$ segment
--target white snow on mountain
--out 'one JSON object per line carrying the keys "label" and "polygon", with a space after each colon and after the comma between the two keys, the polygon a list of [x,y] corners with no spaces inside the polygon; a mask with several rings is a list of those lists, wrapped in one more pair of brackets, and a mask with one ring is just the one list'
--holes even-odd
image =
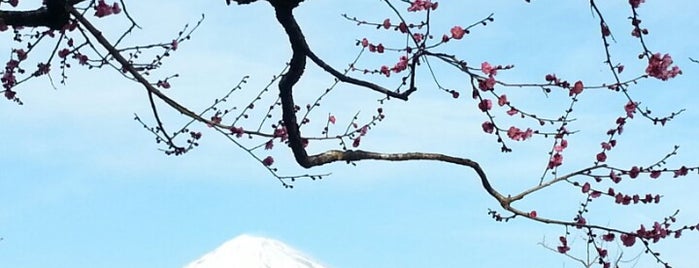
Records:
{"label": "white snow on mountain", "polygon": [[241,235],[226,242],[213,251],[184,267],[187,268],[326,268],[326,267],[307,257],[302,253],[276,240],[248,235]]}

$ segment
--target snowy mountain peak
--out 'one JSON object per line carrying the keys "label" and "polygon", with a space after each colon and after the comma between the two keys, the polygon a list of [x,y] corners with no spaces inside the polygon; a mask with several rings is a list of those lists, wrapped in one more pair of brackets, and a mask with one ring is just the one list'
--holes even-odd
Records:
{"label": "snowy mountain peak", "polygon": [[300,252],[276,240],[248,235],[241,235],[226,242],[213,251],[186,266],[185,268],[326,268],[305,256]]}

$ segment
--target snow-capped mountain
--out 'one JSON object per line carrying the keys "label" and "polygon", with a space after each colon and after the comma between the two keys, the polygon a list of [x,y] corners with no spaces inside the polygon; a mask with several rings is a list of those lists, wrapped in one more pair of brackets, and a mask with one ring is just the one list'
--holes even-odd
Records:
{"label": "snow-capped mountain", "polygon": [[213,251],[184,267],[187,268],[327,268],[305,256],[300,252],[276,240],[248,235],[242,235],[226,242]]}

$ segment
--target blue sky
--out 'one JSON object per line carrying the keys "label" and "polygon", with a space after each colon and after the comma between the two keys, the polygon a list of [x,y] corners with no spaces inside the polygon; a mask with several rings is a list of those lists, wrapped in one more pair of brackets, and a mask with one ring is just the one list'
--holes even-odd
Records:
{"label": "blue sky", "polygon": [[[145,90],[110,70],[87,71],[72,67],[67,84],[54,90],[46,79],[36,79],[18,89],[25,105],[0,104],[0,164],[0,267],[181,267],[239,234],[250,233],[279,239],[334,267],[464,267],[475,263],[483,267],[580,267],[575,263],[536,244],[544,239],[553,246],[565,229],[519,219],[509,223],[496,223],[485,213],[499,205],[482,190],[471,169],[428,162],[395,163],[361,162],[355,167],[338,162],[309,171],[334,174],[323,181],[299,181],[293,190],[284,189],[261,165],[223,137],[201,125],[195,128],[204,132],[201,147],[181,157],[168,157],[158,151],[152,137],[133,120],[133,112],[150,119]],[[159,1],[132,1],[127,8],[144,28],[127,41],[135,43],[167,41],[187,22],[194,23],[203,12],[208,17],[190,41],[181,45],[154,78],[180,73],[167,94],[199,110],[237,84],[242,75],[251,75],[248,85],[230,101],[243,107],[283,66],[291,53],[284,34],[273,18],[271,6],[262,2],[247,6],[225,6],[224,1],[191,1],[179,4]],[[585,1],[533,1],[490,1],[474,4],[463,1],[442,1],[433,19],[435,32],[446,32],[455,24],[468,25],[494,12],[496,22],[476,29],[466,39],[443,46],[446,52],[459,54],[472,65],[486,60],[496,64],[514,64],[517,68],[497,75],[506,81],[541,82],[547,73],[592,84],[609,82],[597,23]],[[502,155],[493,136],[482,133],[479,124],[486,119],[469,96],[467,76],[437,66],[440,82],[463,93],[458,100],[435,89],[424,72],[421,88],[408,103],[393,101],[383,105],[387,118],[361,141],[366,150],[440,152],[478,160],[501,193],[514,193],[537,183],[546,163],[551,141],[540,138],[524,143],[511,143],[515,152]],[[679,143],[681,152],[668,165],[696,165],[699,154],[695,83],[699,65],[690,63],[687,57],[699,58],[698,40],[688,34],[698,27],[699,4],[692,1],[647,1],[640,10],[644,24],[652,31],[646,42],[653,51],[671,53],[685,74],[667,83],[647,79],[632,88],[633,95],[660,115],[687,107],[687,111],[666,128],[655,127],[637,118],[628,124],[617,148],[610,152],[610,163],[625,166],[651,164]],[[341,18],[341,13],[379,22],[394,14],[379,1],[357,0],[347,4],[308,0],[297,9],[297,17],[314,51],[339,69],[356,57],[355,39],[390,40],[386,32],[358,26]],[[649,224],[681,208],[680,222],[695,225],[699,217],[694,190],[698,185],[696,175],[680,179],[640,180],[622,183],[620,190],[662,193],[666,201],[656,206],[620,207],[603,202],[593,203],[590,219],[602,225],[636,228],[638,223]],[[606,131],[623,112],[624,99],[603,90],[585,91],[574,115],[580,133],[571,137],[564,172],[591,165]],[[627,66],[623,79],[641,73],[646,65],[635,58],[641,49],[629,35],[627,3],[600,4],[618,42],[612,46],[614,58]],[[316,112],[317,119],[333,112],[342,126],[357,110],[365,121],[375,112],[377,95],[365,89],[341,85]],[[539,214],[571,220],[584,196],[561,184],[518,204],[522,209],[536,209]],[[568,104],[560,91],[546,98],[537,89],[502,90],[518,105],[543,114],[556,115]],[[678,268],[692,265],[691,246],[699,243],[697,232],[656,247]],[[312,102],[333,80],[314,66],[309,68],[296,90],[298,103]],[[283,174],[307,173],[294,165],[290,152],[279,145],[271,153]],[[124,27],[117,16],[99,20],[111,39]],[[365,57],[361,63],[370,67],[393,62],[397,56]],[[584,239],[573,231],[573,253],[584,254]],[[334,141],[309,145],[313,153],[335,146]],[[184,119],[167,111],[164,116],[173,126]],[[624,258],[636,257],[641,248],[626,248]],[[644,256],[637,267],[650,267],[652,260]],[[319,134],[322,127],[312,125],[306,131]],[[0,50],[9,53],[9,42],[0,42]],[[369,77],[388,84],[396,81]],[[12,39],[6,32],[0,38]]]}

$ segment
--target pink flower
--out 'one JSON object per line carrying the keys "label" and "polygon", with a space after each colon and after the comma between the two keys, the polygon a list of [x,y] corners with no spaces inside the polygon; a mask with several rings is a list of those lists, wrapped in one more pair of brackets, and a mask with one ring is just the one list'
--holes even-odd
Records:
{"label": "pink flower", "polygon": [[569,251],[570,249],[567,244],[567,240],[566,237],[560,235],[559,240],[561,242],[561,246],[558,246],[557,249],[558,252],[563,254]]}
{"label": "pink flower", "polygon": [[353,140],[353,142],[352,146],[356,148],[357,147],[361,144],[360,143],[361,136],[358,137]]}
{"label": "pink flower", "polygon": [[117,2],[113,3],[112,7],[111,8],[112,14],[119,14],[121,11],[121,9]]}
{"label": "pink flower", "polygon": [[450,30],[451,33],[451,37],[454,39],[458,39],[456,40],[462,39],[465,34],[465,30],[461,27],[459,26],[455,26]]}
{"label": "pink flower", "polygon": [[562,165],[563,157],[560,153],[557,153],[553,155],[549,161],[548,165],[548,169],[552,169],[561,165]]}
{"label": "pink flower", "polygon": [[635,178],[640,174],[640,170],[639,167],[635,166],[633,166],[629,171],[628,173],[630,178]]}
{"label": "pink flower", "polygon": [[496,83],[496,80],[491,76],[485,80],[479,80],[479,89],[483,91],[493,90]]}
{"label": "pink flower", "polygon": [[232,126],[230,129],[231,133],[236,135],[237,138],[242,137],[242,136],[244,133],[244,131],[242,127],[236,127]]}
{"label": "pink flower", "polygon": [[484,132],[489,133],[493,133],[495,127],[493,123],[489,121],[485,121],[482,125],[482,128]]}
{"label": "pink flower", "polygon": [[335,116],[331,115],[330,115],[328,119],[329,122],[333,124],[335,124],[336,120]]}
{"label": "pink flower", "polygon": [[629,0],[629,4],[634,8],[638,8],[640,4],[645,2],[645,0]]}
{"label": "pink flower", "polygon": [[599,163],[600,162],[605,162],[607,158],[606,154],[603,152],[601,152],[596,155],[596,158]]}
{"label": "pink flower", "polygon": [[518,110],[513,107],[514,108],[512,108],[506,112],[508,115],[512,116],[518,113]]}
{"label": "pink flower", "polygon": [[505,94],[501,95],[498,99],[498,104],[499,106],[503,106],[509,103],[507,99],[507,96]]}
{"label": "pink flower", "polygon": [[382,24],[382,25],[385,29],[389,29],[391,26],[390,18],[389,20],[388,18],[384,20]]}
{"label": "pink flower", "polygon": [[481,65],[481,69],[484,74],[491,76],[493,76],[497,74],[497,69],[492,66],[487,62],[483,62]]}
{"label": "pink flower", "polygon": [[70,50],[66,48],[59,50],[57,54],[60,58],[66,58],[66,57],[70,52]]}
{"label": "pink flower", "polygon": [[383,65],[380,70],[380,73],[385,75],[387,77],[391,76],[390,75],[390,70],[388,66]]}
{"label": "pink flower", "polygon": [[367,39],[365,38],[363,38],[361,42],[361,44],[364,48],[365,47],[369,46],[369,43]]}
{"label": "pink flower", "polygon": [[406,33],[408,32],[408,28],[406,24],[403,22],[401,22],[398,27],[398,29],[399,29],[401,33]]}
{"label": "pink flower", "polygon": [[554,146],[554,151],[558,152],[562,152],[565,148],[567,148],[568,143],[567,140],[563,139],[561,139],[561,140],[558,144]]}
{"label": "pink flower", "polygon": [[262,160],[262,164],[265,166],[269,167],[270,166],[274,163],[274,161],[273,157],[269,156],[268,156]]}
{"label": "pink flower", "polygon": [[627,115],[629,118],[633,118],[633,113],[635,113],[637,107],[637,103],[636,103],[629,101],[624,107],[625,110]]}
{"label": "pink flower", "polygon": [[[113,6],[106,4],[104,0],[100,0],[96,6],[95,7],[96,11],[94,15],[101,18],[112,14],[115,14],[114,11],[118,11],[117,13],[121,11],[119,7],[115,2]],[[117,7],[115,8],[112,7]]]}
{"label": "pink flower", "polygon": [[492,101],[489,99],[483,99],[479,104],[478,106],[481,111],[485,112],[491,109],[492,107]]}
{"label": "pink flower", "polygon": [[587,182],[582,186],[581,191],[582,189],[582,193],[588,193],[590,191],[591,187],[590,183],[588,182]]}
{"label": "pink flower", "polygon": [[678,75],[683,73],[678,66],[670,66],[673,62],[672,58],[669,54],[665,54],[661,57],[660,53],[656,53],[649,58],[649,62],[647,67],[645,71],[650,76],[665,81]]}
{"label": "pink flower", "polygon": [[529,217],[535,218],[537,217],[537,213],[534,209],[533,211],[529,212]]}
{"label": "pink flower", "polygon": [[602,237],[603,240],[609,242],[613,241],[615,237],[615,235],[614,234],[610,232],[611,233],[604,234]]}
{"label": "pink flower", "polygon": [[579,95],[583,90],[583,85],[582,81],[578,81],[574,84],[573,88],[570,89],[569,96]]}
{"label": "pink flower", "polygon": [[17,54],[18,60],[18,61],[22,61],[26,59],[27,59],[27,52],[26,52],[22,49],[17,49],[12,51]]}
{"label": "pink flower", "polygon": [[273,139],[270,139],[269,141],[265,143],[265,150],[271,150],[273,147],[274,146]]}
{"label": "pink flower", "polygon": [[430,9],[433,10],[437,9],[438,3],[433,3],[429,0],[415,0],[407,10],[410,12],[414,12],[419,11],[426,10]]}
{"label": "pink flower", "polygon": [[175,40],[172,40],[171,45],[172,50],[177,50],[178,46],[178,42],[175,38]]}
{"label": "pink flower", "polygon": [[522,131],[519,128],[512,126],[508,129],[507,133],[508,137],[516,141],[522,141],[527,139],[531,137],[533,133],[533,131],[529,128],[526,129],[528,130]]}
{"label": "pink flower", "polygon": [[621,234],[620,238],[624,246],[629,247],[633,246],[635,243],[636,237],[632,235],[622,234]]}

